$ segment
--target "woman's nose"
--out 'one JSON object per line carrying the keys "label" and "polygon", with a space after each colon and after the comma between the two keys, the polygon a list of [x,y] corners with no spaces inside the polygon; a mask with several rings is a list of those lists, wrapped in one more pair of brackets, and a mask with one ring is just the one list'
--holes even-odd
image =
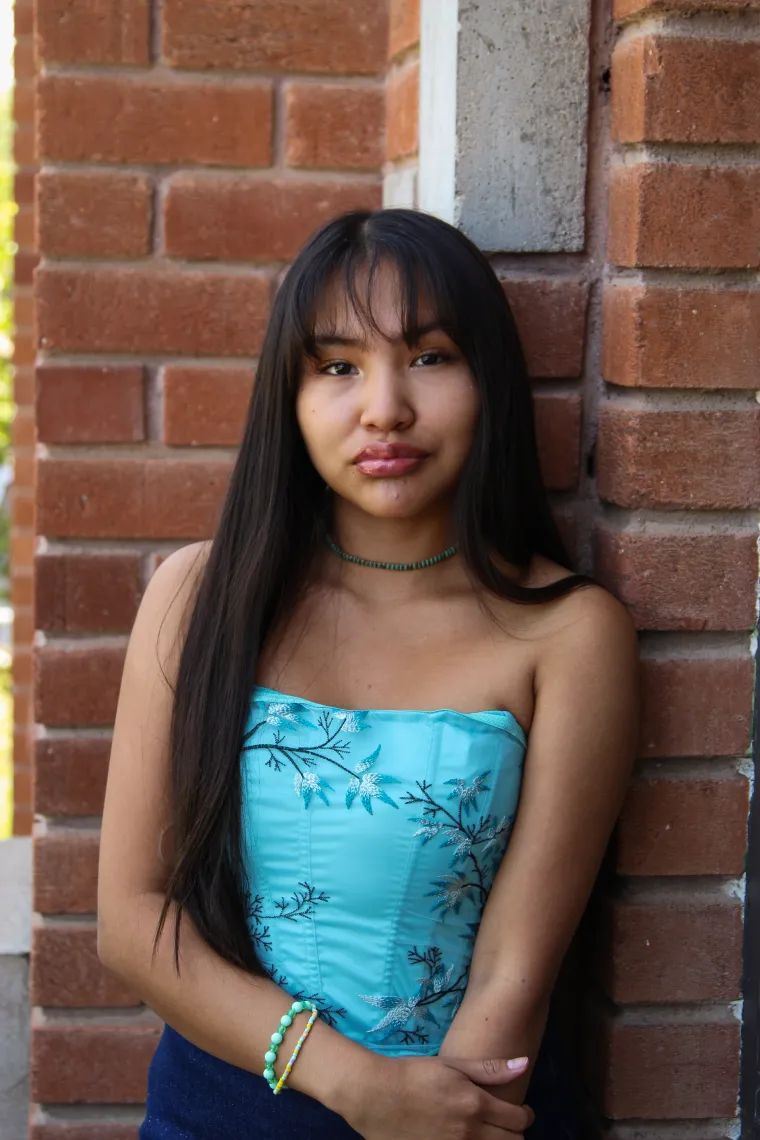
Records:
{"label": "woman's nose", "polygon": [[362,426],[388,432],[392,430],[409,426],[415,418],[405,377],[397,369],[387,366],[368,370],[361,388],[361,399],[362,403],[361,420]]}

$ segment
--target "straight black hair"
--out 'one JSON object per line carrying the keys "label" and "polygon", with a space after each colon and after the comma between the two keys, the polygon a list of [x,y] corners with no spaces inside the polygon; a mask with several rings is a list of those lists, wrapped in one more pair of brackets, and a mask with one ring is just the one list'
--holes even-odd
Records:
{"label": "straight black hair", "polygon": [[479,387],[481,409],[474,441],[461,477],[454,507],[454,529],[462,556],[475,583],[492,595],[526,604],[549,602],[590,581],[575,574],[536,590],[516,584],[503,565],[524,573],[538,554],[570,569],[570,563],[549,507],[539,469],[530,388],[521,345],[506,295],[486,257],[459,230],[428,214],[404,209],[349,212],[325,225],[310,239],[289,268],[278,291],[262,349],[242,441],[217,528],[187,619],[175,690],[171,728],[171,761],[173,862],[154,945],[155,949],[174,903],[174,960],[178,971],[181,918],[189,914],[202,938],[226,961],[254,973],[263,972],[246,922],[249,882],[242,854],[240,758],[243,734],[262,649],[275,626],[289,612],[306,581],[327,526],[325,487],[309,459],[296,419],[295,401],[305,357],[315,356],[315,330],[331,286],[338,285],[364,326],[377,329],[372,313],[372,285],[379,267],[393,266],[399,282],[399,312],[406,342],[414,345],[424,304],[460,349]]}

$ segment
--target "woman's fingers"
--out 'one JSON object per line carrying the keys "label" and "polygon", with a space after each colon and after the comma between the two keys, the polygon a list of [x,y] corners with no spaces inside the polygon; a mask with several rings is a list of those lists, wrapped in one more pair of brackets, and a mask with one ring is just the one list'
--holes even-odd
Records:
{"label": "woman's fingers", "polygon": [[482,1131],[478,1134],[479,1140],[523,1140],[523,1132],[506,1131],[487,1124],[483,1126]]}
{"label": "woman's fingers", "polygon": [[526,1105],[513,1105],[503,1101],[483,1090],[483,1094],[486,1099],[483,1117],[484,1123],[509,1134],[514,1133],[521,1136],[534,1121],[535,1117],[533,1111]]}
{"label": "woman's fingers", "polygon": [[528,1058],[520,1058],[509,1060],[496,1060],[492,1059],[478,1060],[469,1060],[445,1057],[441,1059],[447,1066],[455,1069],[469,1078],[472,1082],[481,1086],[488,1085],[506,1085],[523,1076],[529,1064]]}

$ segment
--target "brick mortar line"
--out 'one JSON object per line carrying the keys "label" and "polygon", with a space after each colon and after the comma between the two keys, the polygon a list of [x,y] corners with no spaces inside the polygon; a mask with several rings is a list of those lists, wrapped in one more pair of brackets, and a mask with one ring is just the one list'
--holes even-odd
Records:
{"label": "brick mortar line", "polygon": [[[749,412],[756,416],[760,411],[754,390],[740,389],[644,388],[633,388],[605,382],[605,388],[600,404],[632,411],[686,412],[691,411],[730,411]],[[757,383],[760,388],[760,376]]]}
{"label": "brick mortar line", "polygon": [[165,398],[164,369],[156,364],[145,364],[145,373],[144,409],[146,441],[150,444],[159,444],[163,442],[165,427]]}
{"label": "brick mortar line", "polygon": [[69,728],[50,728],[37,722],[33,722],[36,732],[35,739],[42,741],[47,740],[52,741],[85,738],[96,740],[110,740],[112,736],[113,726],[102,728],[81,727]]}
{"label": "brick mortar line", "polygon": [[682,167],[695,166],[716,171],[722,169],[754,169],[760,165],[760,143],[730,143],[712,142],[701,144],[674,142],[616,142],[617,153],[611,157],[610,171],[637,166],[666,167],[677,165]]}
{"label": "brick mortar line", "polygon": [[223,462],[236,459],[239,448],[221,446],[212,448],[206,445],[191,446],[185,445],[172,446],[160,440],[147,440],[144,444],[124,443],[94,444],[49,444],[41,443],[37,445],[37,458],[44,461],[48,460],[85,461],[101,462],[105,460],[111,462],[133,460],[144,462],[148,460],[189,461],[202,463]]}
{"label": "brick mortar line", "polygon": [[600,522],[608,524],[622,533],[643,536],[692,535],[698,537],[756,536],[760,511],[741,509],[733,511],[717,510],[676,510],[672,511],[632,510],[606,503],[602,507]]}
{"label": "brick mortar line", "polygon": [[88,915],[74,914],[54,916],[34,911],[32,929],[47,930],[57,928],[75,931],[79,929],[91,932],[96,928],[97,917],[95,913]]}
{"label": "brick mortar line", "polygon": [[110,554],[122,555],[134,553],[145,558],[155,554],[165,556],[189,543],[170,539],[100,538],[87,539],[81,538],[50,538],[39,536],[44,545],[41,554],[67,554],[100,556]]}
{"label": "brick mortar line", "polygon": [[223,357],[213,356],[203,357],[172,354],[96,352],[61,352],[51,353],[43,350],[38,353],[37,366],[62,367],[113,367],[143,365],[147,367],[153,366],[162,370],[168,367],[178,367],[203,371],[208,369],[237,371],[242,370],[254,370],[258,363],[258,357]]}
{"label": "brick mortar line", "polygon": [[669,757],[658,759],[646,756],[637,760],[635,766],[635,773],[638,778],[648,781],[659,780],[674,783],[682,781],[713,781],[718,782],[740,778],[746,778],[744,771],[747,757],[689,757]]}
{"label": "brick mortar line", "polygon": [[[149,49],[151,67],[158,65],[162,59],[163,47],[163,0],[153,0],[150,4]],[[40,62],[44,67],[44,61]]]}
{"label": "brick mortar line", "polygon": [[760,272],[756,269],[716,269],[706,268],[692,269],[680,267],[621,267],[609,262],[606,272],[605,284],[613,286],[628,287],[642,287],[673,288],[674,293],[681,289],[715,291],[717,286],[724,291],[745,292],[757,292],[760,285]]}
{"label": "brick mortar line", "polygon": [[706,877],[702,876],[691,878],[683,876],[647,878],[643,877],[619,876],[618,893],[604,896],[611,903],[619,902],[627,906],[679,906],[701,908],[712,906],[733,909],[741,900],[738,896],[739,882],[727,876]]}
{"label": "brick mortar line", "polygon": [[694,1025],[741,1025],[741,1015],[737,1013],[737,1009],[741,1004],[740,1000],[732,1001],[708,1000],[684,1003],[664,1003],[660,1005],[649,1003],[634,1003],[616,1006],[616,1011],[612,1016],[613,1020],[619,1024],[632,1027],[647,1027],[660,1028],[668,1026],[676,1027]]}
{"label": "brick mortar line", "polygon": [[640,631],[640,655],[642,660],[673,660],[677,659],[690,661],[733,660],[751,660],[753,656],[751,649],[751,634],[746,631],[708,631],[702,630],[680,631]]}
{"label": "brick mortar line", "polygon": [[138,272],[156,276],[167,275],[171,272],[199,273],[211,276],[238,276],[246,278],[258,278],[265,282],[271,281],[289,264],[288,260],[252,262],[199,260],[195,261],[180,258],[156,257],[114,259],[52,258],[48,255],[42,255],[40,268],[46,270],[73,272],[104,271],[108,274],[115,275],[131,272]]}
{"label": "brick mortar line", "polygon": [[627,1118],[614,1121],[614,1140],[740,1140],[740,1131],[741,1123],[738,1117],[724,1118],[661,1120],[645,1118]]}
{"label": "brick mortar line", "polygon": [[78,1123],[118,1124],[135,1125],[141,1124],[145,1114],[144,1107],[108,1103],[100,1104],[96,1103],[85,1105],[68,1105],[55,1102],[45,1103],[37,1103],[33,1102],[31,1106],[32,1111],[31,1122],[36,1125],[50,1125]]}
{"label": "brick mortar line", "polygon": [[303,167],[285,166],[278,168],[269,165],[260,167],[193,163],[145,163],[141,162],[125,163],[65,160],[58,161],[47,158],[34,171],[45,175],[56,174],[81,174],[105,176],[140,174],[168,180],[178,175],[191,175],[198,178],[206,177],[209,181],[244,180],[251,184],[271,182],[314,185],[322,189],[354,182],[370,186],[377,184],[381,176],[377,171],[346,168]]}
{"label": "brick mortar line", "polygon": [[122,1028],[127,1027],[144,1028],[160,1028],[163,1024],[162,1020],[144,1004],[136,1007],[54,1007],[32,1006],[31,1010],[32,1030],[54,1026],[70,1028]]}
{"label": "brick mortar line", "polygon": [[618,22],[619,26],[618,45],[624,45],[630,42],[651,35],[660,37],[742,43],[760,43],[760,13],[750,12],[695,12],[690,16],[676,12],[642,13],[627,20]]}
{"label": "brick mortar line", "polygon": [[95,833],[99,834],[101,826],[101,815],[74,815],[37,813],[45,820],[45,833],[39,838],[59,837],[74,834],[80,835],[91,835]]}
{"label": "brick mortar line", "polygon": [[280,180],[283,174],[288,168],[286,162],[287,130],[284,82],[280,76],[273,81],[272,100],[271,149],[272,162],[271,169]]}
{"label": "brick mortar line", "polygon": [[350,86],[383,89],[387,72],[336,74],[332,72],[321,73],[267,68],[251,70],[216,68],[206,70],[174,68],[162,62],[157,62],[151,66],[98,63],[77,63],[49,61],[41,60],[38,78],[57,77],[80,79],[85,78],[112,78],[149,86],[157,83],[176,86],[246,86],[266,83],[281,79],[285,82],[294,80],[332,87]]}
{"label": "brick mortar line", "polygon": [[35,631],[40,640],[36,643],[35,648],[40,649],[50,646],[59,650],[72,651],[83,648],[102,648],[117,649],[126,648],[129,635],[128,631],[122,634],[103,633],[85,634],[79,635],[66,632],[60,635],[48,635],[39,629]]}

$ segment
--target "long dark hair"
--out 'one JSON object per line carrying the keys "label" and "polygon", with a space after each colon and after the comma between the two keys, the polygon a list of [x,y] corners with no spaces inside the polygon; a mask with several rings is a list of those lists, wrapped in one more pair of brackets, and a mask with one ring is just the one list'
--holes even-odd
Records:
{"label": "long dark hair", "polygon": [[569,568],[570,563],[550,511],[539,470],[530,389],[522,350],[507,298],[486,257],[459,231],[431,215],[402,209],[347,213],[322,227],[298,254],[278,290],[261,354],[243,436],[216,533],[187,620],[175,689],[171,732],[173,864],[155,940],[158,944],[171,904],[175,903],[174,958],[178,970],[181,915],[189,914],[203,939],[226,961],[259,974],[261,970],[247,926],[248,879],[242,856],[240,750],[257,665],[268,636],[291,607],[306,581],[326,525],[324,484],[309,459],[295,416],[295,399],[304,357],[315,355],[314,328],[329,285],[339,282],[364,325],[372,325],[372,281],[380,265],[395,267],[400,285],[399,309],[406,341],[413,345],[423,299],[461,351],[480,389],[481,410],[473,445],[461,477],[454,509],[454,526],[461,554],[474,581],[490,593],[522,603],[546,602],[588,581],[576,575],[539,590],[520,586],[500,568],[505,564],[524,572],[537,554]]}

